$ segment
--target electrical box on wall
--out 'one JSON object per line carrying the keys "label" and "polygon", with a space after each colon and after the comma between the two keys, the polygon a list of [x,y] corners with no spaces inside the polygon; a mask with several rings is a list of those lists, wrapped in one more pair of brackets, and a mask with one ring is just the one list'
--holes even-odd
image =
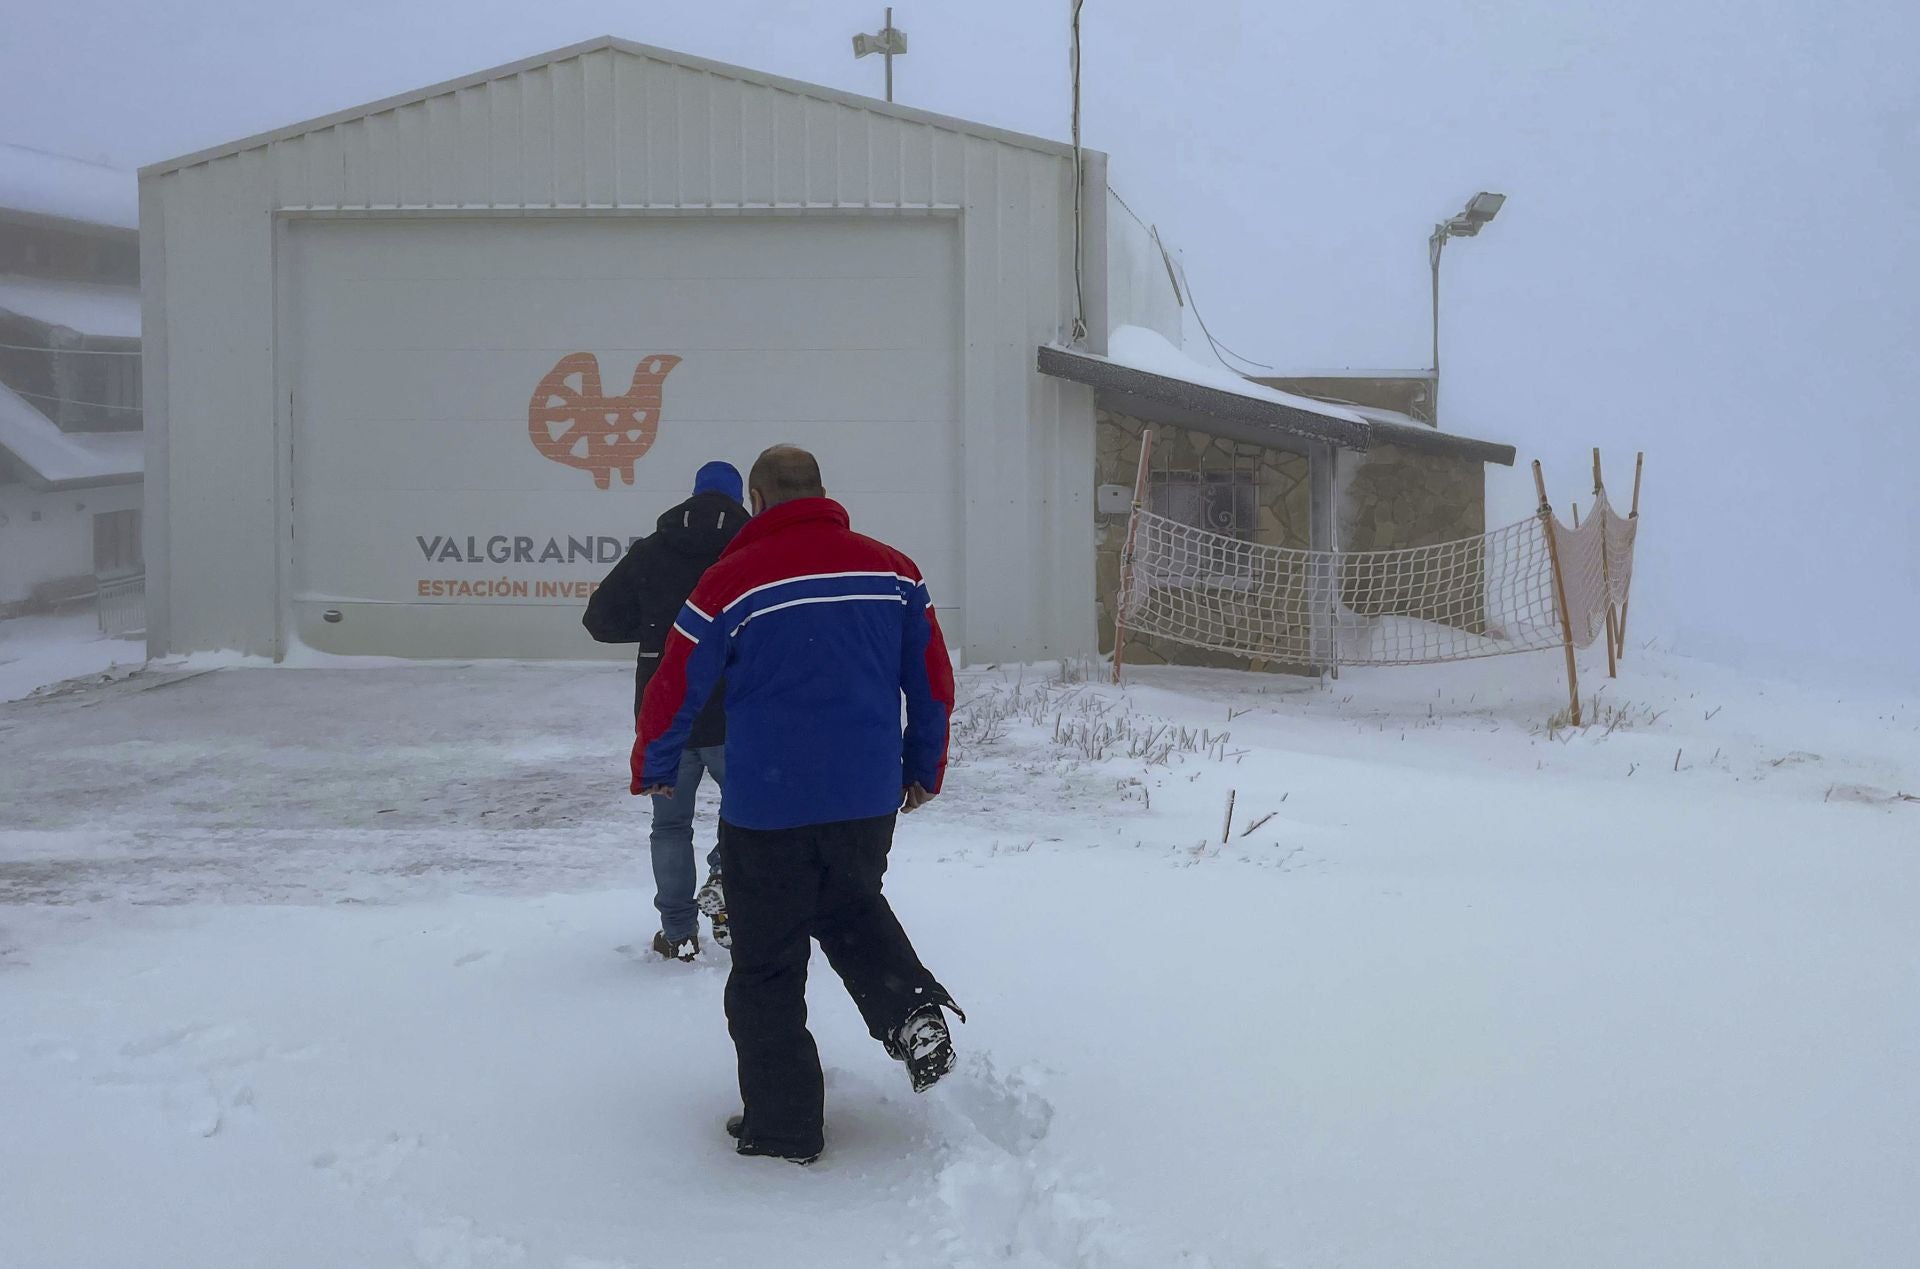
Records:
{"label": "electrical box on wall", "polygon": [[1114,484],[1103,484],[1098,487],[1096,493],[1096,511],[1101,514],[1126,514],[1131,511],[1133,491],[1129,486]]}

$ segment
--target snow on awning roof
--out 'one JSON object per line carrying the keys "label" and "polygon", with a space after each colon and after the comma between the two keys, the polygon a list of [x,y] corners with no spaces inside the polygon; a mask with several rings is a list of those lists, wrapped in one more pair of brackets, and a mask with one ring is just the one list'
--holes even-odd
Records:
{"label": "snow on awning roof", "polygon": [[1347,407],[1262,385],[1221,366],[1211,366],[1194,359],[1159,332],[1139,326],[1122,326],[1110,333],[1108,359],[1122,365],[1257,400],[1283,405],[1290,409],[1345,422],[1364,423],[1363,417]]}
{"label": "snow on awning roof", "polygon": [[1351,403],[1350,408],[1370,422],[1385,424],[1393,426],[1417,427],[1430,430],[1435,426],[1402,411],[1379,407]]}
{"label": "snow on awning roof", "polygon": [[141,299],[138,287],[105,285],[0,275],[0,310],[96,337],[138,339],[141,334]]}
{"label": "snow on awning roof", "polygon": [[0,445],[28,469],[31,484],[45,488],[62,488],[137,482],[143,478],[145,440],[142,432],[66,433],[6,385],[0,383]]}
{"label": "snow on awning roof", "polygon": [[0,142],[0,209],[8,209],[131,231],[138,228],[138,182],[133,172],[22,145]]}
{"label": "snow on awning roof", "polygon": [[1125,326],[1112,332],[1107,356],[1050,344],[1037,350],[1039,371],[1094,387],[1102,403],[1130,415],[1256,444],[1291,449],[1318,443],[1359,452],[1388,443],[1431,453],[1511,465],[1517,455],[1513,447],[1439,432],[1425,426],[1405,427],[1368,419],[1354,409],[1265,387],[1226,370],[1197,363],[1157,332]]}
{"label": "snow on awning roof", "polygon": [[1286,380],[1430,380],[1433,376],[1432,369],[1416,368],[1342,368],[1332,369],[1315,369],[1275,371],[1263,377]]}

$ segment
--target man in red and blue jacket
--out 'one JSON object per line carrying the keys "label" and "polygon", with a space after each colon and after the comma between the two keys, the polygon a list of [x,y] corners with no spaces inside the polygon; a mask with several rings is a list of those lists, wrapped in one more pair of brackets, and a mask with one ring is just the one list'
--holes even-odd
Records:
{"label": "man in red and blue jacket", "polygon": [[955,1059],[942,1007],[960,1011],[919,959],[881,890],[897,810],[915,810],[941,790],[954,685],[950,661],[920,572],[904,553],[851,531],[845,509],[825,496],[816,459],[803,450],[781,445],[762,453],[748,479],[753,517],[701,579],[679,616],[642,704],[631,762],[634,794],[670,794],[691,727],[717,682],[726,679],[726,782],[721,797],[720,866],[734,942],[725,1009],[737,1051],[743,1114],[727,1122],[741,1152],[811,1162],[823,1148],[823,1082],[816,1046],[806,1026],[805,986],[811,939],[817,939],[876,1039],[905,1064],[917,1092],[950,1071]]}

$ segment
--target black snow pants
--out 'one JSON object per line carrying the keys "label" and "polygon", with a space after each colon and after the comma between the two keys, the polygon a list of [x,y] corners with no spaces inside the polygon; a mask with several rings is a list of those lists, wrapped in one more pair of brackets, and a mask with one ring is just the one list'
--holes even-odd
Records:
{"label": "black snow pants", "polygon": [[947,1001],[947,994],[924,967],[881,890],[896,819],[889,816],[776,830],[754,830],[721,823],[719,845],[732,944],[732,968],[725,992],[726,1015],[737,1052],[745,1140],[800,1157],[823,1149],[824,1088],[817,1048],[807,1026],[805,993],[811,939],[817,939],[831,967],[843,982],[873,1037],[886,1045],[910,1013],[921,1004]]}

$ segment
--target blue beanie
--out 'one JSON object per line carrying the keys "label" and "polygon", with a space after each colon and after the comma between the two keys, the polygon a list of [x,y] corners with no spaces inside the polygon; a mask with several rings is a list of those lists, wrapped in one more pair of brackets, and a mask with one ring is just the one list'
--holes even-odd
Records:
{"label": "blue beanie", "polygon": [[725,495],[737,503],[741,501],[743,492],[743,480],[737,469],[728,462],[716,460],[707,463],[698,469],[693,486],[693,494],[718,493]]}

